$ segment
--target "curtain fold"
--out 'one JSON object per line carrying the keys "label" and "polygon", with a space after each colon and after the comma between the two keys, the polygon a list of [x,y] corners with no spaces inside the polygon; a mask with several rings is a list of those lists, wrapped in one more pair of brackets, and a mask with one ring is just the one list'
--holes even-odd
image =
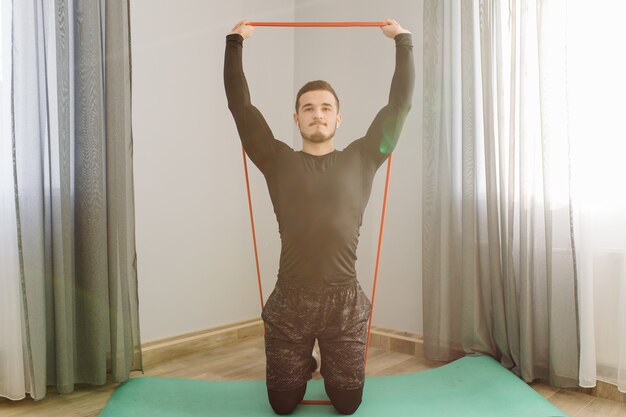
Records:
{"label": "curtain fold", "polygon": [[626,392],[626,193],[623,185],[626,174],[624,159],[626,152],[626,134],[623,127],[626,91],[626,56],[618,52],[626,35],[626,4],[602,0],[592,8],[576,2],[568,5],[568,76],[572,147],[573,198],[577,262],[580,282],[578,294],[580,301],[581,343],[580,386],[593,388],[598,380],[615,384],[621,392]]}
{"label": "curtain fold", "polygon": [[131,81],[131,51],[129,1],[124,1],[110,1],[106,2],[105,27],[105,50],[106,132],[107,142],[106,163],[107,167],[108,223],[109,246],[108,251],[110,259],[108,267],[109,291],[113,296],[110,301],[109,309],[120,313],[111,317],[111,368],[114,375],[126,375],[129,369],[142,369],[139,326],[137,274],[137,263],[135,247],[135,236],[133,164]]}
{"label": "curtain fold", "polygon": [[0,396],[15,400],[24,399],[24,386],[25,388],[22,335],[22,324],[19,265],[19,257],[17,239],[18,234],[15,201],[15,180],[13,158],[13,142],[11,110],[12,83],[11,64],[11,1],[3,0],[0,3],[2,21],[0,37],[2,44],[2,66],[0,70],[0,259]]}
{"label": "curtain fold", "polygon": [[578,334],[572,238],[570,225],[568,145],[564,75],[565,71],[564,55],[548,53],[555,44],[564,43],[565,27],[558,17],[562,3],[555,1],[495,1],[424,0],[423,225],[424,340],[426,356],[445,361],[464,354],[487,354],[495,357],[527,381],[542,378],[557,386],[576,386],[578,378]]}
{"label": "curtain fold", "polygon": [[24,306],[26,354],[29,367],[27,391],[36,399],[44,398],[47,385],[55,385],[60,393],[72,392],[76,383],[105,384],[109,370],[115,382],[127,379],[130,371],[141,369],[134,231],[134,206],[132,182],[132,147],[130,95],[130,58],[128,0],[77,1],[65,0],[27,0],[14,3],[13,74],[15,78],[14,113],[17,186],[18,228]]}

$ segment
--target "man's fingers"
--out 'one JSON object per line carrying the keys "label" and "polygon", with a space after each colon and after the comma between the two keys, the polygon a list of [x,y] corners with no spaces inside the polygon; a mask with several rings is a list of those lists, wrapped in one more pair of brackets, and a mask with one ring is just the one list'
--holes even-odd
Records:
{"label": "man's fingers", "polygon": [[244,19],[235,24],[231,30],[230,34],[239,34],[245,39],[246,39],[253,35],[254,27],[249,24],[250,23],[248,19]]}
{"label": "man's fingers", "polygon": [[246,20],[242,20],[235,24],[232,29],[233,31],[248,23],[248,22],[247,18]]}

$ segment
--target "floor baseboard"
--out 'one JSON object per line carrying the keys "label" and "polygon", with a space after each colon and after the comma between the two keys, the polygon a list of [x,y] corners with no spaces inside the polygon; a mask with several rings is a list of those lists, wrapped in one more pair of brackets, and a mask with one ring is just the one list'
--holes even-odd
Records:
{"label": "floor baseboard", "polygon": [[[149,342],[143,344],[142,349],[144,366],[149,367],[155,364],[178,357],[192,354],[198,351],[214,348],[253,337],[263,336],[263,323],[261,319],[253,319],[226,325]],[[371,331],[370,346],[384,350],[419,356],[423,356],[423,343],[421,337],[417,334],[378,327],[373,327]]]}
{"label": "floor baseboard", "polygon": [[254,319],[226,325],[149,342],[142,344],[143,363],[145,369],[161,362],[196,353],[197,351],[213,349],[228,344],[263,335],[263,323],[261,319]]}

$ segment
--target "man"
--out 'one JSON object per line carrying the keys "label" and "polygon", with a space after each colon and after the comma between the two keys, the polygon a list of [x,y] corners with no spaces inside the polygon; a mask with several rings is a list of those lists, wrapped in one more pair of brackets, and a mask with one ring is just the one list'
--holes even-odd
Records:
{"label": "man", "polygon": [[276,287],[267,302],[262,315],[266,328],[267,385],[269,401],[276,414],[290,414],[304,397],[306,385],[317,365],[312,353],[314,342],[318,340],[322,361],[321,369],[326,391],[334,407],[343,414],[352,414],[361,403],[365,373],[364,366],[367,326],[371,305],[358,283],[355,268],[359,231],[375,173],[394,148],[410,106],[414,84],[414,71],[411,34],[392,19],[381,28],[384,35],[396,41],[396,66],[392,81],[389,102],[378,113],[364,137],[354,141],[342,151],[334,149],[334,136],[342,121],[339,100],[333,88],[324,80],[306,83],[297,94],[294,118],[303,140],[303,151],[296,151],[274,137],[262,115],[251,103],[242,63],[243,42],[252,35],[254,28],[245,21],[236,24],[226,38],[224,78],[228,104],[247,154],[265,176],[279,226],[282,247]]}

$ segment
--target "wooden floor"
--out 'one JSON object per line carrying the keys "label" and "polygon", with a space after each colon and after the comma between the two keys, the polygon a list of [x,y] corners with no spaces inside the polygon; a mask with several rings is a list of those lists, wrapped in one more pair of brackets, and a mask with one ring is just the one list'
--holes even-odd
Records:
{"label": "wooden floor", "polygon": [[[215,380],[241,380],[252,379],[263,380],[265,371],[265,365],[262,337],[254,338],[186,356],[165,361],[146,370],[145,375],[150,376],[176,377]],[[104,407],[117,384],[111,383],[101,387],[80,387],[73,393],[59,396],[52,388],[45,399],[37,403],[30,399],[14,402],[0,398],[0,417],[16,416],[25,417],[96,417]],[[533,388],[571,417],[626,417],[626,405],[567,390],[560,390],[541,383],[534,383]],[[386,375],[408,373],[436,367],[442,364],[413,356],[371,348],[368,360],[367,375]],[[136,373],[134,377],[142,374]]]}

